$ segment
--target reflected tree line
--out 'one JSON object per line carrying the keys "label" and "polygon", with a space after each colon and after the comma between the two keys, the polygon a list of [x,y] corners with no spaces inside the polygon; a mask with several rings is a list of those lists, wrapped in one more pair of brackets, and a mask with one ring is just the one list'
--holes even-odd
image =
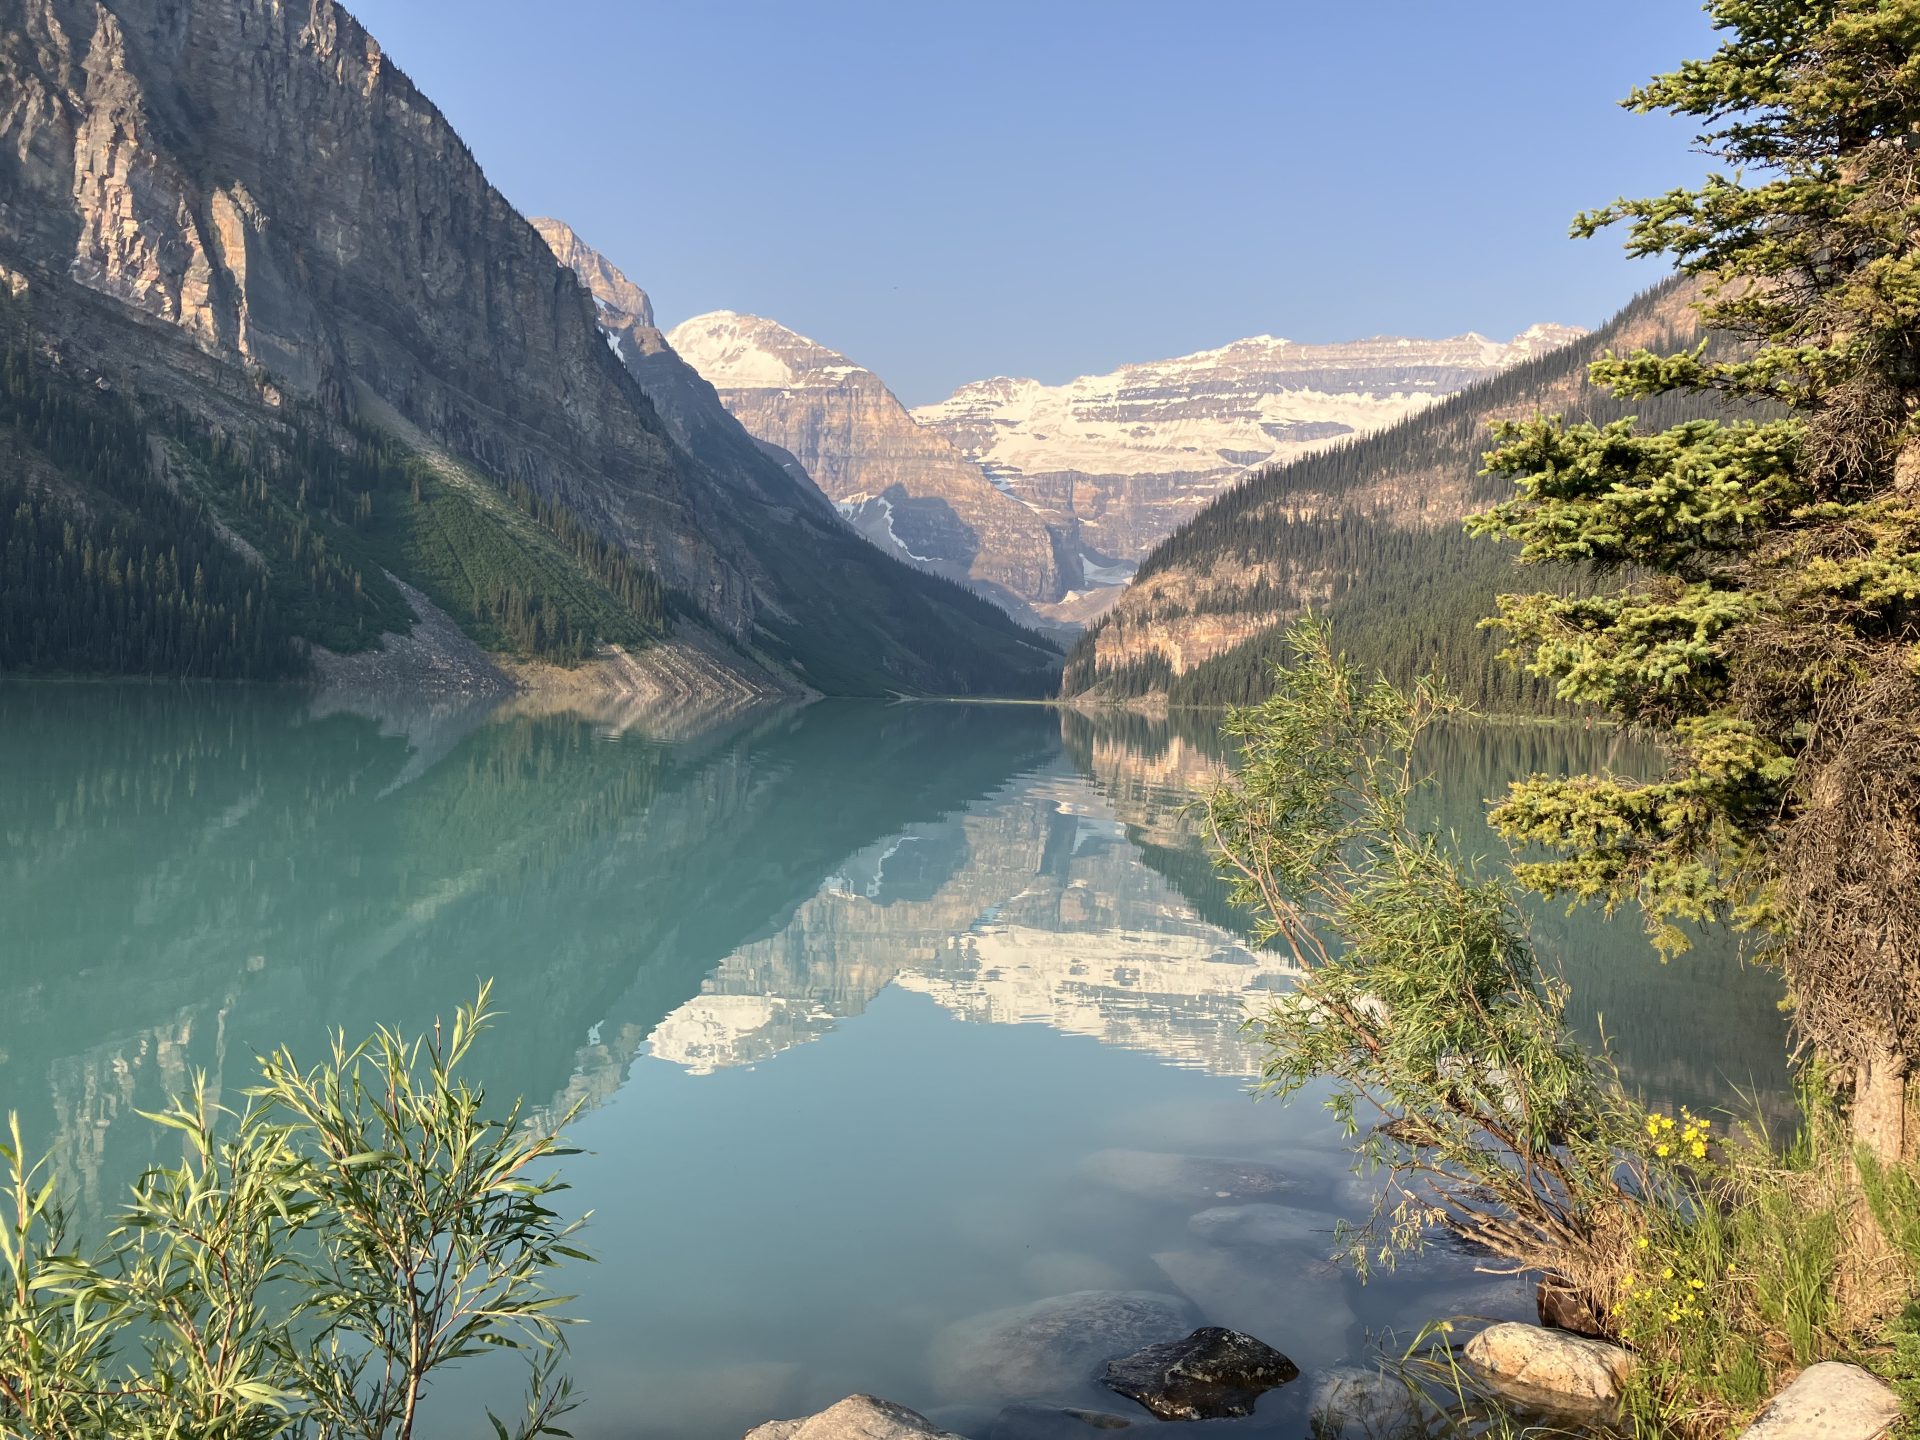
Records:
{"label": "reflected tree line", "polygon": [[[94,1198],[156,1156],[118,1148],[153,1143],[151,1128],[116,1124],[134,1107],[152,1109],[198,1069],[239,1084],[257,1052],[284,1042],[312,1052],[331,1028],[421,1030],[489,975],[512,1043],[495,1046],[489,1084],[539,1103],[617,1089],[640,1040],[694,995],[724,957],[781,932],[851,856],[976,804],[1038,768],[1071,766],[1106,794],[1140,854],[1207,921],[1238,935],[1247,929],[1217,879],[1191,799],[1229,759],[1212,715],[1050,712],[1033,707],[831,704],[758,715],[680,744],[607,733],[582,716],[457,710],[400,720],[316,711],[298,692],[134,686],[0,686],[0,725],[10,737],[10,763],[0,783],[0,910],[9,920],[0,966],[9,1022],[0,1038],[0,1093],[38,1139],[56,1144]],[[1724,944],[1660,970],[1633,925],[1544,910],[1533,918],[1545,954],[1562,956],[1584,1014],[1603,1017],[1634,1082],[1687,1098],[1725,1094],[1728,1083],[1779,1086],[1751,1057],[1781,1054],[1773,977],[1741,969]],[[1523,727],[1449,732],[1436,752],[1438,821],[1482,842],[1482,800],[1522,773],[1654,763],[1611,733]],[[888,872],[932,865],[921,889],[952,883],[941,853],[907,849]]]}

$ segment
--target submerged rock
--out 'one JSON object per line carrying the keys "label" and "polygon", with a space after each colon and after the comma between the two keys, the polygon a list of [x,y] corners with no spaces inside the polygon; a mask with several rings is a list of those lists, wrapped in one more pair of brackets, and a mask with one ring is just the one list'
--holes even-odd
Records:
{"label": "submerged rock", "polygon": [[1248,1202],[1267,1199],[1299,1188],[1299,1181],[1278,1167],[1252,1161],[1111,1148],[1090,1155],[1081,1168],[1088,1177],[1116,1191],[1143,1199],[1168,1203]]}
{"label": "submerged rock", "polygon": [[1158,1253],[1151,1258],[1177,1291],[1188,1298],[1207,1321],[1248,1333],[1271,1335],[1284,1341],[1298,1362],[1316,1369],[1351,1353],[1356,1318],[1348,1302],[1344,1275],[1336,1263],[1318,1258],[1296,1263],[1284,1273],[1268,1265],[1250,1263],[1247,1255],[1215,1246],[1196,1246],[1190,1249]]}
{"label": "submerged rock", "polygon": [[1474,1336],[1466,1346],[1465,1357],[1497,1389],[1518,1400],[1551,1408],[1575,1407],[1581,1409],[1610,1407],[1618,1402],[1622,1388],[1636,1361],[1622,1346],[1523,1323],[1508,1322],[1491,1325]]}
{"label": "submerged rock", "polygon": [[1129,1277],[1111,1263],[1094,1256],[1072,1251],[1052,1251],[1029,1257],[1020,1266],[1020,1278],[1034,1294],[1051,1295],[1090,1290],[1125,1290],[1131,1282]]}
{"label": "submerged rock", "polygon": [[1290,1248],[1312,1253],[1314,1259],[1324,1258],[1333,1247],[1336,1224],[1334,1217],[1315,1211],[1268,1203],[1253,1203],[1209,1208],[1192,1216],[1188,1229],[1199,1238],[1213,1244],[1238,1248],[1278,1249]]}
{"label": "submerged rock", "polygon": [[939,1428],[925,1417],[902,1406],[867,1395],[853,1395],[812,1416],[767,1422],[747,1432],[745,1440],[963,1440]]}
{"label": "submerged rock", "polygon": [[1009,1405],[996,1417],[987,1435],[987,1440],[1100,1440],[1101,1436],[1133,1427],[1134,1421],[1124,1416],[1072,1407],[1055,1407],[1026,1403]]}
{"label": "submerged rock", "polygon": [[1153,1291],[1080,1291],[1037,1302],[995,1310],[951,1325],[935,1339],[930,1359],[934,1382],[941,1394],[958,1399],[988,1396],[1035,1399],[1083,1388],[1107,1358],[1184,1334],[1198,1317],[1182,1299]]}
{"label": "submerged rock", "polygon": [[1886,1384],[1860,1367],[1837,1362],[1825,1362],[1808,1367],[1794,1382],[1776,1396],[1742,1435],[1740,1440],[1874,1440],[1888,1433],[1901,1414],[1900,1403]]}
{"label": "submerged rock", "polygon": [[1152,1345],[1109,1363],[1101,1380],[1109,1389],[1135,1400],[1163,1420],[1191,1420],[1250,1416],[1260,1395],[1299,1377],[1299,1368],[1283,1354],[1250,1335],[1218,1327],[1204,1327],[1177,1341]]}
{"label": "submerged rock", "polygon": [[1342,1366],[1317,1376],[1308,1404],[1315,1436],[1376,1440],[1410,1433],[1420,1428],[1421,1408],[1406,1384],[1383,1371]]}

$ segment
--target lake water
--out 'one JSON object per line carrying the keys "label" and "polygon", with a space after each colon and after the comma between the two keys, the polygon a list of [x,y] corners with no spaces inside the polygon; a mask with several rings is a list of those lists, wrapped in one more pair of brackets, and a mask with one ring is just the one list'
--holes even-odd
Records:
{"label": "lake water", "polygon": [[[329,1028],[427,1027],[491,976],[505,1019],[481,1057],[489,1088],[551,1108],[586,1102],[571,1135],[590,1152],[566,1163],[599,1263],[563,1277],[582,1293],[572,1366],[586,1402],[571,1424],[579,1437],[737,1437],[748,1425],[872,1390],[978,1434],[1025,1380],[978,1349],[976,1316],[1084,1290],[1155,1291],[1207,1321],[1252,1329],[1307,1370],[1237,1430],[1298,1436],[1314,1372],[1367,1354],[1371,1336],[1451,1312],[1523,1316],[1526,1292],[1444,1253],[1363,1285],[1326,1263],[1336,1213],[1359,1218],[1366,1186],[1347,1175],[1339,1131],[1310,1098],[1284,1106],[1248,1098],[1259,1057],[1239,1029],[1249,1007],[1290,982],[1279,956],[1250,949],[1184,807],[1222,765],[1205,727],[1007,706],[823,704],[706,726],[667,717],[539,713],[537,706],[331,712],[292,691],[0,685],[0,1091],[93,1216],[164,1146],[137,1115],[201,1068],[229,1093],[247,1082],[254,1053],[285,1042],[313,1054]],[[1675,965],[1656,964],[1631,920],[1547,912],[1535,922],[1538,942],[1563,962],[1587,1025],[1603,1023],[1633,1084],[1699,1108],[1782,1089],[1777,983],[1714,940]],[[1473,835],[1482,798],[1527,771],[1651,763],[1604,734],[1521,728],[1449,733],[1436,748],[1443,819]],[[1247,1198],[1277,1200],[1325,1221],[1303,1240],[1239,1249],[1191,1217]],[[474,1435],[480,1404],[509,1400],[482,1372],[435,1398],[436,1435]],[[1050,1398],[1129,1410],[1073,1376]],[[1291,1188],[1265,1195],[1249,1162],[1279,1167]]]}

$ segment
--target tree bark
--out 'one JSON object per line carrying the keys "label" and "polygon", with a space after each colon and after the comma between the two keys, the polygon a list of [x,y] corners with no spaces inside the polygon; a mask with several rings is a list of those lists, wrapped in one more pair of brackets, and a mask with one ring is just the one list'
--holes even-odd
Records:
{"label": "tree bark", "polygon": [[1907,1067],[1904,1059],[1888,1047],[1877,1046],[1856,1062],[1852,1123],[1855,1142],[1883,1163],[1898,1163],[1905,1158],[1907,1146]]}

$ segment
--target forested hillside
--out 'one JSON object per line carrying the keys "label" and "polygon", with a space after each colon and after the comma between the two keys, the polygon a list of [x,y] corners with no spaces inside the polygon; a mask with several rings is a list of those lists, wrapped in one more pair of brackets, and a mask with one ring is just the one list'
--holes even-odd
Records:
{"label": "forested hillside", "polygon": [[667,598],[658,577],[582,524],[566,507],[526,489],[455,483],[392,439],[362,425],[338,426],[299,412],[237,440],[178,411],[146,410],[65,374],[37,348],[26,306],[0,301],[0,518],[0,670],[18,673],[104,673],[203,678],[281,678],[306,670],[305,642],[351,653],[415,621],[389,572],[416,584],[486,648],[511,655],[573,664],[601,642],[640,648],[663,633]]}
{"label": "forested hillside", "polygon": [[[32,321],[4,347],[17,353],[0,422],[5,671],[212,676],[282,676],[302,669],[303,642],[352,652],[414,622],[394,576],[424,592],[489,651],[570,663],[608,642],[655,651],[640,667],[681,688],[705,666],[766,692],[1044,694],[1056,686],[1060,650],[965,590],[897,563],[855,534],[808,482],[773,463],[710,463],[679,439],[599,326],[594,301],[486,174],[443,116],[336,0],[286,6],[207,0],[0,0],[0,225],[0,293]],[[406,646],[351,668],[377,682],[400,682]]]}
{"label": "forested hillside", "polygon": [[1257,474],[1210,506],[1151,553],[1121,603],[1077,642],[1068,659],[1062,693],[1116,699],[1164,696],[1172,704],[1244,704],[1265,694],[1281,647],[1279,623],[1310,606],[1332,617],[1337,641],[1357,659],[1401,679],[1434,667],[1471,702],[1488,710],[1548,712],[1559,707],[1539,683],[1498,660],[1500,640],[1478,626],[1500,591],[1539,587],[1541,573],[1516,578],[1512,551],[1465,535],[1460,519],[1505,494],[1506,482],[1479,474],[1492,422],[1546,411],[1604,422],[1636,414],[1647,427],[1664,427],[1705,412],[1698,396],[1670,395],[1627,403],[1586,384],[1587,365],[1609,349],[1681,349],[1698,341],[1689,288],[1671,281],[1636,298],[1598,332],[1475,385],[1374,436]]}

